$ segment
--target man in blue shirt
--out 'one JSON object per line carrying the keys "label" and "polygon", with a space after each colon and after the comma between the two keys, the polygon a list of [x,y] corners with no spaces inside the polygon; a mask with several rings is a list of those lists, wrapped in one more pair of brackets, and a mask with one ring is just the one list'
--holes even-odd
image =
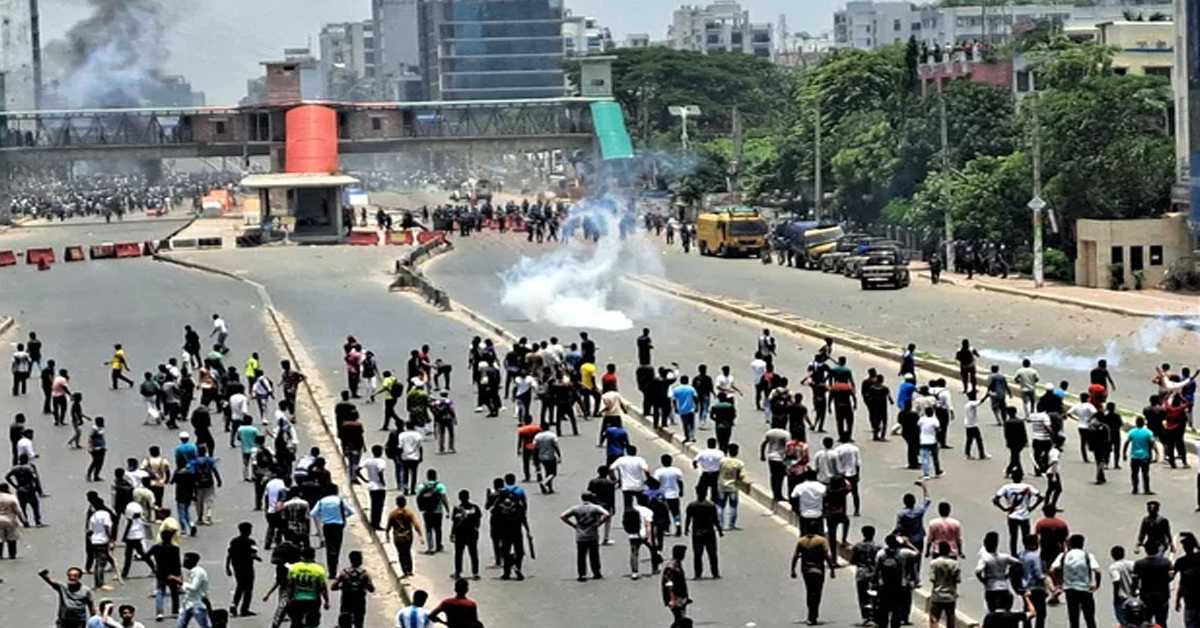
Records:
{"label": "man in blue shirt", "polygon": [[695,442],[694,434],[695,430],[695,415],[697,407],[697,399],[698,395],[696,389],[690,385],[688,375],[680,376],[679,383],[671,393],[675,411],[679,415],[684,431],[684,443]]}
{"label": "man in blue shirt", "polygon": [[599,444],[606,447],[606,466],[611,466],[614,461],[624,455],[625,450],[629,443],[628,434],[623,427],[618,417],[615,424],[608,427],[601,433]]}
{"label": "man in blue shirt", "polygon": [[178,437],[180,442],[174,449],[175,465],[176,469],[186,468],[189,462],[198,456],[196,445],[190,442],[190,435],[186,432],[180,432]]}
{"label": "man in blue shirt", "polygon": [[896,400],[898,409],[902,411],[908,408],[912,402],[913,396],[916,390],[913,374],[906,374],[903,381],[898,388]]}
{"label": "man in blue shirt", "polygon": [[1131,471],[1132,494],[1138,494],[1138,475],[1142,475],[1143,492],[1148,495],[1154,494],[1150,489],[1150,466],[1156,456],[1155,437],[1151,430],[1145,428],[1145,419],[1139,416],[1136,420],[1136,427],[1128,432],[1123,450],[1123,457],[1128,460]]}
{"label": "man in blue shirt", "polygon": [[328,573],[337,573],[337,569],[344,535],[344,530],[347,518],[354,516],[354,511],[339,494],[337,485],[331,485],[326,490],[325,496],[318,500],[310,512],[311,517],[318,523],[325,543],[327,567]]}

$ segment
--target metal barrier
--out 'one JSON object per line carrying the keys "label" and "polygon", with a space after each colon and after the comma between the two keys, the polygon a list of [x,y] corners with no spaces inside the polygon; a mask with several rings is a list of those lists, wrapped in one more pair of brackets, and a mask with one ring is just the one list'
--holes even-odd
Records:
{"label": "metal barrier", "polygon": [[86,257],[82,246],[69,246],[64,248],[64,262],[75,262],[84,261]]}
{"label": "metal barrier", "polygon": [[16,254],[10,250],[0,251],[0,267],[15,266],[17,262]]}
{"label": "metal barrier", "polygon": [[25,255],[27,265],[34,265],[43,266],[55,263],[55,255],[53,249],[47,248],[26,249]]}

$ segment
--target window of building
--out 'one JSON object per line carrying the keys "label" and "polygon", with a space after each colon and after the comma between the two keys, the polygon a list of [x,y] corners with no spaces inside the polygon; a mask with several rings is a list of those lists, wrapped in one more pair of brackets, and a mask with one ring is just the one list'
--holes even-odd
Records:
{"label": "window of building", "polygon": [[1116,67],[1112,69],[1115,75],[1121,76],[1125,76],[1128,72],[1127,68],[1120,67]]}
{"label": "window of building", "polygon": [[381,131],[383,127],[383,119],[375,117],[371,119],[371,127],[373,131]]}
{"label": "window of building", "polygon": [[1163,246],[1159,245],[1152,245],[1148,248],[1150,249],[1149,258],[1149,262],[1150,266],[1162,266],[1164,262],[1164,253]]}
{"label": "window of building", "polygon": [[215,133],[218,135],[224,135],[226,132],[226,123],[223,121],[215,121]]}
{"label": "window of building", "polygon": [[1144,269],[1144,247],[1140,246],[1130,246],[1130,265],[1129,267],[1131,272],[1136,272]]}
{"label": "window of building", "polygon": [[1021,70],[1016,72],[1016,89],[1020,93],[1030,92],[1030,72],[1026,70]]}
{"label": "window of building", "polygon": [[733,45],[740,46],[743,41],[743,36],[741,32],[736,32],[731,34],[731,41]]}
{"label": "window of building", "polygon": [[1170,78],[1172,69],[1168,66],[1148,66],[1144,68],[1144,74],[1152,76],[1158,76]]}
{"label": "window of building", "polygon": [[918,31],[922,29],[922,23],[920,22],[915,22],[911,23],[911,30],[916,31]]}
{"label": "window of building", "polygon": [[901,31],[902,29],[901,24],[901,20],[899,19],[894,19],[893,22],[893,30],[896,31]]}
{"label": "window of building", "polygon": [[707,44],[713,45],[718,44],[720,39],[718,34],[708,34],[706,40]]}
{"label": "window of building", "polygon": [[1112,246],[1110,254],[1110,264],[1124,264],[1124,251],[1123,247],[1117,246]]}

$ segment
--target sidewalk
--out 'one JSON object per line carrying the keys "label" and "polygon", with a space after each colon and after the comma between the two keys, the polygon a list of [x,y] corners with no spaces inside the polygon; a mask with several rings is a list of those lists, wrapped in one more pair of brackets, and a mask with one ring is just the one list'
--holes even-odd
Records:
{"label": "sidewalk", "polygon": [[[1084,287],[1047,281],[1042,289],[1035,288],[1032,279],[1015,276],[1005,279],[983,275],[977,275],[969,281],[964,274],[942,272],[940,282],[951,285],[1050,301],[1134,317],[1200,318],[1200,295],[1176,293],[1155,289],[1136,291],[1118,291]],[[912,267],[919,277],[926,280],[930,278],[926,265]]]}

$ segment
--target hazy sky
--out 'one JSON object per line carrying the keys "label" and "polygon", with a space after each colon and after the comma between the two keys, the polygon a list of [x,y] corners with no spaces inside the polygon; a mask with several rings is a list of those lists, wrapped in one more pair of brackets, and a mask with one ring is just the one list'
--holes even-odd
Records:
{"label": "hazy sky", "polygon": [[[259,61],[280,57],[283,47],[305,46],[311,40],[314,47],[321,26],[327,22],[360,20],[370,16],[370,0],[204,0],[194,3],[163,0],[171,13],[168,40],[170,46],[164,68],[169,73],[183,74],[191,80],[195,89],[206,92],[208,104],[233,104],[245,94],[245,80],[262,75]],[[684,3],[673,0],[563,0],[574,13],[594,16],[611,29],[618,40],[630,32],[649,32],[652,38],[664,38],[673,8]],[[806,30],[815,34],[832,28],[832,13],[845,0],[740,0],[755,21],[776,22],[781,13],[787,14],[790,32]],[[90,13],[87,0],[41,0],[43,43],[60,36],[73,24]],[[692,4],[705,4],[707,0],[686,0]]]}

